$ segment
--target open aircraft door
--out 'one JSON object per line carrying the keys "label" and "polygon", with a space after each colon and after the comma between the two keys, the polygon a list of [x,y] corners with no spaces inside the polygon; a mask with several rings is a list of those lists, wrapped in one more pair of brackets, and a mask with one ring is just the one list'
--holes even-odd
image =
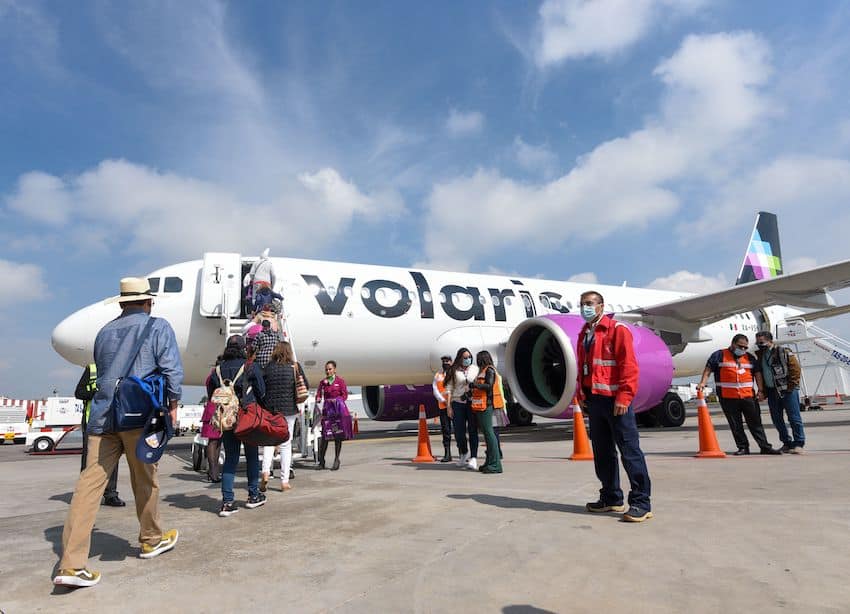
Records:
{"label": "open aircraft door", "polygon": [[241,255],[233,253],[205,253],[202,274],[200,300],[200,314],[209,317],[238,317],[240,313],[242,288],[241,277]]}

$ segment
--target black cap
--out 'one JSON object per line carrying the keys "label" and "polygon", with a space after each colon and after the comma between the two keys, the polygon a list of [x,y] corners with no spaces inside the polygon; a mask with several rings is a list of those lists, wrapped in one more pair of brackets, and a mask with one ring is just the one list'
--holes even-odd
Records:
{"label": "black cap", "polygon": [[450,357],[452,356],[445,355],[441,357],[441,361],[450,361],[454,360]]}

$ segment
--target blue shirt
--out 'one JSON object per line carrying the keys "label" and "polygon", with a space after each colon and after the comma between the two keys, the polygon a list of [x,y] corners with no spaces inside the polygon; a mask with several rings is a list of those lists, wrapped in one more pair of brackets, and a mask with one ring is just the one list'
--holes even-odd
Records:
{"label": "blue shirt", "polygon": [[[117,379],[123,376],[134,345],[150,316],[140,308],[125,309],[122,315],[107,324],[99,332],[94,343],[94,356],[97,367],[97,391],[93,399],[87,430],[91,435],[114,432],[113,417],[110,408]],[[155,318],[151,329],[129,371],[129,375],[143,377],[157,371],[165,375],[167,401],[181,399],[184,373],[174,331],[169,323],[161,318]]]}
{"label": "blue shirt", "polygon": [[768,388],[774,388],[775,384],[773,371],[769,361],[771,356],[772,348],[767,348],[762,352],[761,365],[761,370],[763,375],[765,387]]}

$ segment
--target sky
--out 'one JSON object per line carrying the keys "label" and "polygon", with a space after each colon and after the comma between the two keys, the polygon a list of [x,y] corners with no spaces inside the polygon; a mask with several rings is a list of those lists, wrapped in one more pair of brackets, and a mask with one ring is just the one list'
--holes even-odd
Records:
{"label": "sky", "polygon": [[[846,236],[850,219],[850,6],[840,1],[610,0],[372,2],[147,2],[0,0],[0,256],[0,395],[21,399],[72,393],[81,370],[52,352],[51,329],[73,310],[117,293],[118,279],[221,250],[256,256],[265,246],[280,256],[519,275],[703,292],[734,284],[758,210],[778,214],[785,270],[790,273],[850,257]],[[850,337],[850,323],[836,318],[825,326]]]}

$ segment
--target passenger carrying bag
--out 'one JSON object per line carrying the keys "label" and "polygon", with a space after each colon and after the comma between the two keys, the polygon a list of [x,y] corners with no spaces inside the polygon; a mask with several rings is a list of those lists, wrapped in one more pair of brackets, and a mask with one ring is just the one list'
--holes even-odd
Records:
{"label": "passenger carrying bag", "polygon": [[234,435],[245,444],[260,446],[276,446],[289,440],[290,435],[285,417],[279,413],[271,413],[254,401],[239,409]]}
{"label": "passenger carrying bag", "polygon": [[293,366],[296,380],[295,395],[296,405],[304,402],[309,398],[309,393],[297,362]]}
{"label": "passenger carrying bag", "polygon": [[154,411],[162,409],[165,399],[165,377],[159,373],[154,373],[142,378],[135,376],[128,376],[133,364],[144,342],[149,335],[155,318],[149,317],[148,321],[137,340],[126,365],[123,374],[116,382],[111,408],[114,416],[114,431],[125,431],[143,428]]}
{"label": "passenger carrying bag", "polygon": [[215,370],[219,381],[219,387],[214,390],[209,400],[217,406],[212,418],[212,423],[215,428],[221,432],[233,430],[235,426],[240,403],[234,387],[237,380],[242,376],[244,368],[244,363],[239,369],[232,380],[222,378],[220,366],[216,366]]}

